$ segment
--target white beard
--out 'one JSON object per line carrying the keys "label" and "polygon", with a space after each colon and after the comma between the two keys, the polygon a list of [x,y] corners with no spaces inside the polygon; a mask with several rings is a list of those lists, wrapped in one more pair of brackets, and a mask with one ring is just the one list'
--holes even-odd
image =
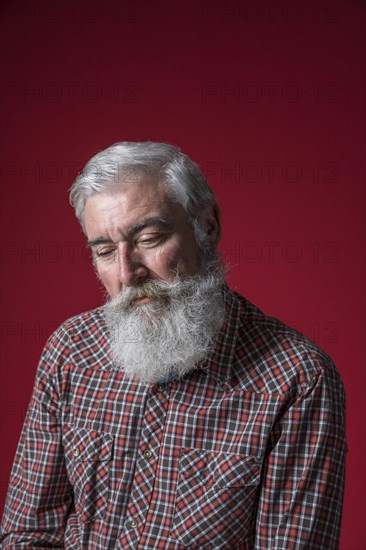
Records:
{"label": "white beard", "polygon": [[[207,275],[196,275],[182,279],[178,277],[171,283],[150,280],[136,287],[129,287],[105,305],[106,320],[111,336],[111,346],[114,362],[130,378],[136,377],[141,381],[147,383],[181,378],[190,371],[195,368],[207,358],[212,349],[223,322],[225,313],[223,292],[224,274],[216,267],[209,270]],[[144,296],[152,297],[151,302],[134,305],[131,301]]]}

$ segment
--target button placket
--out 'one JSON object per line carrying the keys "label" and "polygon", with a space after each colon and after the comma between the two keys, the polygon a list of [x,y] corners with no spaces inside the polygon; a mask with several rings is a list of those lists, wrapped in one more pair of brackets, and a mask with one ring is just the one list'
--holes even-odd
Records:
{"label": "button placket", "polygon": [[146,402],[144,418],[144,422],[142,427],[140,445],[140,458],[136,461],[135,480],[130,496],[129,509],[130,517],[135,519],[128,520],[126,523],[126,536],[130,545],[131,545],[139,530],[131,525],[130,521],[137,521],[140,528],[145,522],[154,488],[156,464],[158,463],[153,459],[158,456],[165,423],[169,399],[169,385],[158,385],[151,388],[149,396]]}

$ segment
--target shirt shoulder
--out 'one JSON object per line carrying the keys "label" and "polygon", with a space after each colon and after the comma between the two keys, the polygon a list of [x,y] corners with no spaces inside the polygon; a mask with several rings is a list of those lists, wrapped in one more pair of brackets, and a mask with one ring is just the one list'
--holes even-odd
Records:
{"label": "shirt shoulder", "polygon": [[43,353],[43,357],[49,363],[54,365],[64,362],[69,362],[79,366],[87,366],[88,368],[99,367],[109,361],[110,354],[108,340],[108,333],[103,312],[103,306],[95,309],[75,315],[62,323],[47,340]]}
{"label": "shirt shoulder", "polygon": [[293,394],[295,396],[312,389],[321,376],[325,384],[337,391],[343,392],[342,382],[338,371],[335,366],[331,357],[314,342],[303,334],[274,317],[267,315],[245,298],[237,293],[232,292],[233,300],[237,301],[238,307],[238,321],[237,325],[238,335],[236,344],[234,369],[240,383],[252,391],[263,393]]}

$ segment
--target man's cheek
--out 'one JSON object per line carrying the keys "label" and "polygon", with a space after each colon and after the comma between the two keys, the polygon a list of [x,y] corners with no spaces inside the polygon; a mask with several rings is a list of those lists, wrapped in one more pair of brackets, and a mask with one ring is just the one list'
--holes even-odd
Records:
{"label": "man's cheek", "polygon": [[189,274],[189,270],[187,264],[186,258],[184,256],[181,252],[177,250],[171,250],[166,254],[165,261],[165,265],[167,266],[167,270],[175,276],[177,274],[183,276]]}
{"label": "man's cheek", "polygon": [[173,271],[175,271],[180,260],[180,256],[175,248],[169,247],[164,247],[155,251],[154,257],[152,262],[153,270],[158,274],[160,278],[165,279],[170,279]]}

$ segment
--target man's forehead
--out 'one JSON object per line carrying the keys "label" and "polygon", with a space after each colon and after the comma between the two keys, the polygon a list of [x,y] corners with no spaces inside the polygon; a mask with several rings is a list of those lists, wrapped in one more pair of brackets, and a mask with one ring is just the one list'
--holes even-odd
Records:
{"label": "man's forehead", "polygon": [[156,180],[146,180],[138,184],[123,184],[116,188],[94,194],[88,198],[85,209],[85,223],[88,237],[94,242],[101,233],[102,228],[119,230],[127,236],[136,233],[149,226],[155,226],[168,231],[176,223],[181,224],[188,217],[182,206],[169,196],[164,183]]}
{"label": "man's forehead", "polygon": [[123,197],[127,197],[132,195],[143,199],[147,194],[161,197],[165,200],[171,200],[167,185],[164,180],[145,174],[146,175],[141,175],[139,179],[131,180],[128,179],[124,180],[123,178],[116,182],[111,182],[109,187],[106,186],[99,191],[92,193],[86,200],[86,205],[92,199],[97,199],[100,197],[110,197],[110,199],[119,202]]}

